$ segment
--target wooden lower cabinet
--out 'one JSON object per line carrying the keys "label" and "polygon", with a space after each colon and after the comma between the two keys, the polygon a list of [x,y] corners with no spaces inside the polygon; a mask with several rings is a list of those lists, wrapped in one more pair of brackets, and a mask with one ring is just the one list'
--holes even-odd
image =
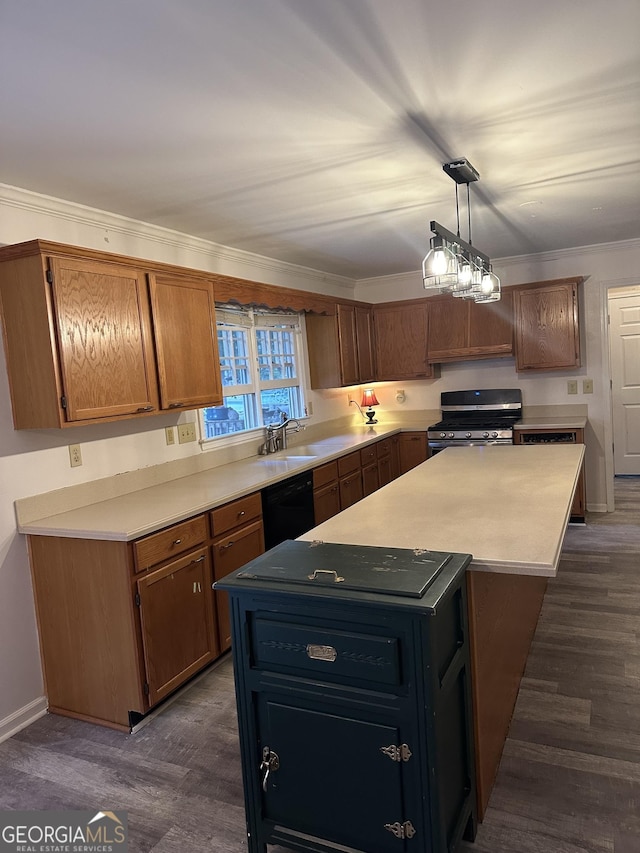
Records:
{"label": "wooden lower cabinet", "polygon": [[[514,431],[514,444],[567,443],[584,444],[584,428],[579,428],[554,427],[544,428],[520,428],[516,427]],[[580,523],[585,521],[586,505],[586,492],[584,466],[583,462],[575,492],[570,517],[571,522]]]}
{"label": "wooden lower cabinet", "polygon": [[148,699],[151,706],[159,702],[218,655],[218,642],[214,627],[211,588],[212,581],[209,548],[203,547],[142,577],[137,583]]}
{"label": "wooden lower cabinet", "polygon": [[27,536],[29,550],[46,692],[50,711],[128,731],[153,707],[218,656],[220,652],[213,600],[209,530],[206,515],[200,515],[130,543],[113,541],[42,536]]}
{"label": "wooden lower cabinet", "polygon": [[[214,578],[216,582],[266,551],[265,546],[261,498],[259,492],[254,494],[241,498],[214,510],[210,513],[213,536],[212,545]],[[217,591],[214,593],[217,618],[218,637],[221,653],[231,647],[231,634],[228,597],[225,592]]]}
{"label": "wooden lower cabinet", "polygon": [[342,510],[347,508],[362,499],[364,495],[363,488],[361,462],[359,450],[338,459],[339,490],[340,494],[340,505]]}
{"label": "wooden lower cabinet", "polygon": [[399,461],[399,475],[403,474],[427,460],[427,433],[422,431],[416,431],[414,432],[403,432],[398,435]]}
{"label": "wooden lower cabinet", "polygon": [[313,471],[314,522],[318,525],[339,513],[341,509],[340,502],[340,493],[337,461],[334,460],[317,467]]}

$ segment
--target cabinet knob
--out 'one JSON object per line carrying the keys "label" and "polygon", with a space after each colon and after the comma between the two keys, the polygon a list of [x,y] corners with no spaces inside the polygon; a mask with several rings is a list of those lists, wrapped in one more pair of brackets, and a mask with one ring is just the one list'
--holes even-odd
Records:
{"label": "cabinet knob", "polygon": [[182,539],[180,538],[177,539],[173,541],[173,545],[178,545],[182,543]]}
{"label": "cabinet knob", "polygon": [[242,517],[247,513],[243,510],[237,513],[237,517],[241,518]]}

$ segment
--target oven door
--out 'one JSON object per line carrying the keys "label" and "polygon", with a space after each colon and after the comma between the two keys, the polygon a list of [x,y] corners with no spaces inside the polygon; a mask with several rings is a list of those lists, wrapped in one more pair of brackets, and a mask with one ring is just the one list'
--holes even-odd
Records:
{"label": "oven door", "polygon": [[511,445],[513,442],[507,439],[462,439],[453,441],[451,440],[438,440],[434,439],[428,441],[428,453],[430,458],[443,450],[451,447],[476,446]]}

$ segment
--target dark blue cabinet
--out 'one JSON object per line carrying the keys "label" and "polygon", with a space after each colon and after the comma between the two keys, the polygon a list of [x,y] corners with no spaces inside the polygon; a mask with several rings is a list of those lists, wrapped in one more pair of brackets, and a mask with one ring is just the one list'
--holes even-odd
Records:
{"label": "dark blue cabinet", "polygon": [[236,686],[249,853],[266,853],[266,844],[278,844],[295,851],[358,853],[453,853],[463,836],[473,841],[476,823],[465,572],[469,555],[286,541],[215,585],[230,594]]}

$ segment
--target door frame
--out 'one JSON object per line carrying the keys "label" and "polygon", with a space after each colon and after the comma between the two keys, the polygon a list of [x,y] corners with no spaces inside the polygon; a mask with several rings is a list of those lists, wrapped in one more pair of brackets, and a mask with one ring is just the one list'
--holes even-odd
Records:
{"label": "door frame", "polygon": [[614,500],[614,476],[613,433],[613,398],[611,386],[610,331],[609,324],[608,295],[610,289],[624,287],[640,287],[640,274],[636,277],[605,280],[600,280],[600,299],[601,353],[603,400],[604,456],[606,496],[607,511],[611,512],[615,509]]}

